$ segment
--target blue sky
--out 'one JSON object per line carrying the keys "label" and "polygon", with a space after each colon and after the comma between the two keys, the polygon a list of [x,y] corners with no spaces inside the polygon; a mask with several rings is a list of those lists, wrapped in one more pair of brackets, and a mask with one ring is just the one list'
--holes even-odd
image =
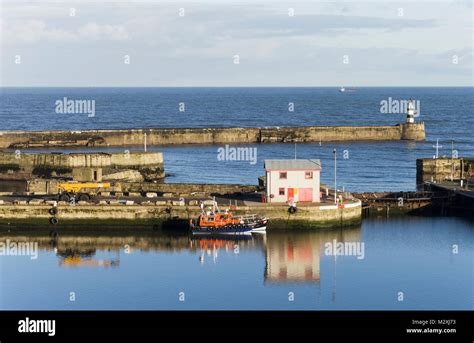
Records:
{"label": "blue sky", "polygon": [[[1,85],[7,86],[329,86],[473,86],[473,12],[472,1],[345,1],[261,1],[250,2],[228,1],[191,1],[180,3],[156,1],[44,1],[3,0],[1,10]],[[180,16],[180,8],[184,8],[184,16]],[[240,64],[234,63],[237,54]]]}

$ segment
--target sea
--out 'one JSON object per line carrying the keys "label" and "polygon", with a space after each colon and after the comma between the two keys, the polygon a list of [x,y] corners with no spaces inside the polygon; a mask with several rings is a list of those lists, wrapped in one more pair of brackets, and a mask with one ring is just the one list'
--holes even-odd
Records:
{"label": "sea", "polygon": [[[54,241],[46,234],[17,234],[8,231],[0,233],[0,243],[38,242],[37,257],[9,255],[0,249],[0,309],[260,309],[330,310],[335,309],[473,309],[474,221],[468,218],[406,216],[402,217],[365,219],[358,228],[313,231],[306,229],[288,232],[273,232],[244,239],[198,239],[180,234],[143,234],[133,231],[133,223],[125,223],[130,228],[114,235],[102,232],[99,224],[82,234],[65,233]],[[353,192],[416,191],[416,159],[440,156],[474,157],[474,87],[406,87],[400,88],[378,87],[354,88],[341,92],[336,88],[4,88],[0,89],[0,131],[21,130],[70,130],[128,128],[193,127],[259,127],[331,125],[395,125],[406,121],[406,114],[401,111],[387,111],[383,104],[412,99],[419,105],[416,120],[425,122],[426,141],[322,142],[298,144],[253,144],[235,146],[256,148],[257,160],[228,161],[217,158],[220,145],[148,146],[149,151],[163,151],[165,160],[166,182],[257,184],[265,159],[320,159],[322,164],[321,182],[332,185],[334,181],[334,148],[337,160],[337,188]],[[95,113],[57,113],[57,102],[65,99],[94,101]],[[80,152],[84,149],[53,149],[53,151]],[[121,151],[124,147],[105,150]],[[127,150],[143,150],[142,146]]]}

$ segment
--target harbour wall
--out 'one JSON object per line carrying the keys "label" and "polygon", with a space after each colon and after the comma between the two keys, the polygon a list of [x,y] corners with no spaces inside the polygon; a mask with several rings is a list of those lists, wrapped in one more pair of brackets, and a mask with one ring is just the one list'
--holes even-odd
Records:
{"label": "harbour wall", "polygon": [[427,158],[423,159],[417,159],[416,163],[417,171],[416,180],[419,185],[425,182],[442,182],[447,180],[451,180],[451,176],[455,180],[474,178],[474,158],[438,158],[434,159]]}
{"label": "harbour wall", "polygon": [[142,181],[152,181],[164,178],[164,167],[163,154],[159,152],[95,153],[76,153],[72,154],[52,153],[45,153],[39,154],[20,152],[15,153],[5,152],[0,154],[0,180],[28,180],[36,178],[51,179],[55,177],[70,178],[76,181],[106,181],[120,179]]}
{"label": "harbour wall", "polygon": [[144,145],[145,141],[149,145],[204,144],[240,144],[263,143],[282,143],[332,141],[363,141],[386,140],[425,140],[424,122],[414,124],[399,124],[392,126],[324,126],[290,127],[250,128],[160,128],[138,129],[98,130],[68,131],[0,131],[0,148],[11,148],[16,149],[46,147],[75,147],[98,146],[135,146]]}
{"label": "harbour wall", "polygon": [[[258,186],[254,185],[226,184],[168,183],[138,182],[120,182],[113,183],[111,188],[106,192],[101,192],[102,195],[108,196],[110,192],[123,193],[118,195],[130,195],[130,193],[139,193],[139,195],[149,192],[153,192],[160,195],[168,193],[179,196],[188,196],[193,193],[202,193],[208,195],[223,195],[245,193],[253,193],[259,190]],[[23,193],[31,195],[53,195],[58,194],[58,184],[63,181],[58,180],[35,179],[26,181],[22,190],[18,190],[18,186],[15,185],[16,189],[13,191],[2,191],[0,187],[0,195],[13,195],[13,193],[19,194]]]}
{"label": "harbour wall", "polygon": [[[151,202],[147,205],[139,204],[128,205],[124,204],[115,204],[99,205],[95,204],[59,205],[56,216],[59,221],[59,225],[50,225],[54,228],[63,223],[68,224],[80,223],[82,221],[93,221],[96,225],[113,221],[118,222],[129,221],[130,225],[140,225],[140,223],[147,223],[157,228],[162,228],[172,221],[173,230],[180,227],[187,228],[188,219],[197,218],[201,210],[199,206],[191,206],[183,204],[176,206],[168,204],[164,205]],[[269,218],[269,229],[276,228],[302,229],[350,226],[360,224],[361,220],[361,205],[360,200],[343,205],[344,207],[332,205],[311,205],[299,206],[296,213],[290,214],[286,205],[272,205],[240,206],[233,210],[233,214],[257,214]],[[23,221],[22,226],[47,224],[51,216],[49,212],[51,205],[15,204],[5,203],[0,205],[0,223],[4,224],[10,221]]]}

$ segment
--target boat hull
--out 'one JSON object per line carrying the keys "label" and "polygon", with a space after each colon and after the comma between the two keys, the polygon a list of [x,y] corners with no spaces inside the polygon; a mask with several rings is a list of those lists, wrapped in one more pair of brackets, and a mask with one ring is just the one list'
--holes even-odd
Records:
{"label": "boat hull", "polygon": [[197,235],[250,235],[253,233],[266,233],[266,221],[262,222],[251,225],[235,226],[235,225],[224,226],[217,228],[213,227],[209,227],[191,226],[192,234]]}

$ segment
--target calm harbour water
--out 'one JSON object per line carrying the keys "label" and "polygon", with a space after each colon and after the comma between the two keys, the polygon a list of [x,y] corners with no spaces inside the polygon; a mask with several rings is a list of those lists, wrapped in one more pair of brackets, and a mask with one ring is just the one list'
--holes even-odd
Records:
{"label": "calm harbour water", "polygon": [[[25,236],[21,239],[41,243],[38,259],[27,257],[0,256],[0,309],[366,309],[473,309],[473,292],[474,222],[464,219],[436,217],[405,217],[394,219],[365,219],[361,227],[353,229],[282,233],[273,232],[244,241],[195,241],[186,236],[136,235],[60,237],[55,252],[47,236]],[[441,155],[451,155],[451,140],[460,156],[474,156],[474,139],[473,88],[362,88],[344,95],[333,88],[62,88],[0,88],[0,130],[81,129],[146,127],[361,125],[392,125],[405,121],[405,114],[380,114],[380,101],[390,98],[421,100],[421,116],[416,119],[425,121],[427,136],[426,142],[358,142],[298,144],[296,150],[298,158],[318,158],[322,160],[322,181],[331,184],[333,177],[332,149],[338,150],[338,188],[355,191],[415,190],[416,158],[433,156],[435,142],[439,139]],[[164,152],[166,172],[172,174],[166,182],[210,182],[255,184],[263,171],[263,160],[271,158],[294,158],[295,146],[291,144],[256,145],[258,160],[254,166],[247,161],[218,161],[217,146],[170,146],[149,148]],[[54,101],[64,98],[96,100],[96,117],[54,113]],[[364,259],[353,256],[329,256],[325,254],[325,243],[334,241],[364,243]],[[20,239],[10,233],[1,235],[0,241]],[[68,248],[76,246],[83,252],[81,259]],[[177,106],[181,102],[186,103],[186,113],[180,113]],[[295,103],[295,113],[288,113],[288,102]],[[76,302],[69,301],[70,292],[76,292]],[[179,292],[184,292],[185,302],[179,302]],[[405,301],[398,301],[398,292],[403,292]],[[343,159],[343,150],[349,151],[349,158]],[[126,244],[132,248],[132,253],[125,253]],[[294,293],[294,301],[288,301],[290,291]],[[458,253],[453,253],[453,244],[458,246]]]}
{"label": "calm harbour water", "polygon": [[[454,218],[404,218],[396,219],[372,219],[364,221],[361,228],[292,233],[274,232],[244,240],[201,239],[196,240],[186,236],[170,236],[159,234],[142,237],[129,232],[115,236],[98,236],[60,237],[54,251],[47,235],[28,239],[41,242],[38,258],[5,256],[0,258],[0,270],[2,278],[0,289],[0,307],[6,309],[282,309],[473,309],[473,257],[474,243],[472,222]],[[349,243],[364,242],[363,254],[355,256],[327,256],[326,244],[334,241]],[[19,240],[18,236],[2,235],[1,239]],[[78,264],[77,254],[79,250],[83,253],[82,264]],[[75,292],[75,302],[69,301],[70,292]],[[398,301],[399,292],[403,292],[404,301]],[[453,254],[453,245],[458,245],[458,252]],[[184,302],[178,299],[184,292]],[[77,250],[73,259],[72,247]]]}

